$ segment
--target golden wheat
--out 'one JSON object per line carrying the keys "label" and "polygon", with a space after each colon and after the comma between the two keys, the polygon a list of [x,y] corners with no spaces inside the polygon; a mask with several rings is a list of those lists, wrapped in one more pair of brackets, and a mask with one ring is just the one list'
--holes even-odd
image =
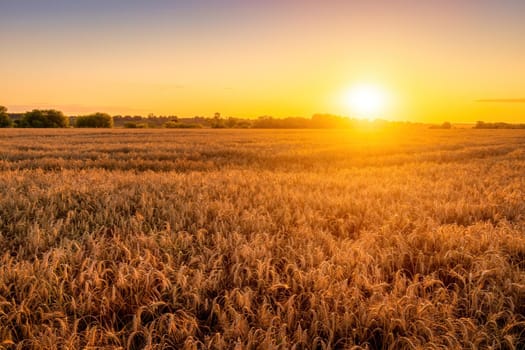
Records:
{"label": "golden wheat", "polygon": [[415,128],[371,131],[138,130],[0,130],[0,348],[67,348],[306,349],[521,348],[525,340],[525,132],[518,130],[429,130]]}

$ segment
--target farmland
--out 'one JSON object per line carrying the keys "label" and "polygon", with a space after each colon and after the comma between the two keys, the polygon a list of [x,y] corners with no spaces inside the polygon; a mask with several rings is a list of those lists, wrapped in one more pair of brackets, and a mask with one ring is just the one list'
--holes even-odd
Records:
{"label": "farmland", "polygon": [[525,130],[432,130],[414,127],[377,130],[134,130],[60,130],[0,129],[0,348],[126,348],[249,349],[412,348],[521,348],[525,342]]}

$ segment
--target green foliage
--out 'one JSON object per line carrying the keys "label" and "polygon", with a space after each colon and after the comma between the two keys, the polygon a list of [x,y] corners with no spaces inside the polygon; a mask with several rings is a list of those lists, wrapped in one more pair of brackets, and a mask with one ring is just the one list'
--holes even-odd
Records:
{"label": "green foliage", "polygon": [[7,113],[7,108],[3,106],[0,106],[0,128],[12,127],[12,122],[8,114]]}
{"label": "green foliage", "polygon": [[109,115],[105,113],[95,113],[90,115],[85,116],[81,116],[76,119],[75,126],[79,128],[113,128],[113,118]]}
{"label": "green foliage", "polygon": [[68,127],[69,123],[68,119],[64,115],[61,111],[53,110],[35,110],[25,113],[24,117],[18,122],[18,127],[27,128],[63,128]]}

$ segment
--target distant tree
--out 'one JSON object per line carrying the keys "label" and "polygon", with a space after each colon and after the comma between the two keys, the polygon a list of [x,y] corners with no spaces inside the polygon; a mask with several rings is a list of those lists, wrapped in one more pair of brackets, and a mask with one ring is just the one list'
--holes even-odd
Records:
{"label": "distant tree", "polygon": [[434,124],[429,127],[431,129],[450,129],[452,128],[452,124],[449,122],[445,122],[440,125]]}
{"label": "distant tree", "polygon": [[525,129],[525,124],[513,124],[502,122],[488,122],[478,121],[474,127],[474,129]]}
{"label": "distant tree", "polygon": [[217,111],[214,115],[212,123],[212,128],[223,128],[225,127],[222,117],[221,119],[221,114],[218,112]]}
{"label": "distant tree", "polygon": [[95,113],[90,115],[77,117],[76,121],[75,126],[79,128],[113,128],[113,119],[110,115],[103,113]]}
{"label": "distant tree", "polygon": [[477,121],[476,125],[473,127],[477,129],[482,129],[486,128],[486,126],[485,122],[481,121]]}
{"label": "distant tree", "polygon": [[125,122],[123,126],[125,127],[123,128],[128,128],[133,129],[140,128],[140,129],[144,128],[148,128],[148,124],[147,123],[129,122]]}
{"label": "distant tree", "polygon": [[311,121],[311,126],[314,128],[346,128],[354,126],[354,121],[346,117],[339,116],[330,114],[323,114],[317,113],[312,116]]}
{"label": "distant tree", "polygon": [[236,128],[242,128],[244,129],[253,127],[252,126],[252,121],[250,120],[239,120],[241,121],[237,121],[235,125]]}
{"label": "distant tree", "polygon": [[226,124],[225,122],[227,128],[235,128],[237,125],[237,119],[235,118],[230,117],[226,120]]}
{"label": "distant tree", "polygon": [[12,123],[11,119],[7,113],[7,108],[3,106],[0,106],[0,128],[12,127]]}
{"label": "distant tree", "polygon": [[451,123],[449,122],[445,122],[441,125],[441,129],[451,129],[452,127]]}
{"label": "distant tree", "polygon": [[19,127],[30,128],[64,128],[68,126],[68,118],[66,118],[62,112],[55,110],[35,110],[25,113],[25,114],[18,124]]}
{"label": "distant tree", "polygon": [[176,128],[181,129],[198,128],[202,128],[202,125],[198,124],[187,123],[183,123],[174,121],[170,121],[163,124],[164,129],[165,128],[171,129]]}

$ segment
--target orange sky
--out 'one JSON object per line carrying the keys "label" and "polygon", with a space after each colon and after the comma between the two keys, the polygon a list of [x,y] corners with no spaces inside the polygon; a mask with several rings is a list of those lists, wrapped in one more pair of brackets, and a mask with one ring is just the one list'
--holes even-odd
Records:
{"label": "orange sky", "polygon": [[[430,122],[452,121],[457,122],[492,121],[525,122],[525,21],[521,18],[525,10],[525,2],[516,0],[418,1],[240,1],[236,0],[196,1],[189,4],[163,0],[150,1],[96,0],[81,4],[65,1],[17,0],[0,8],[0,42],[3,49],[0,58],[0,102],[14,112],[37,108],[58,108],[71,115],[100,111],[114,114],[211,115],[218,111],[224,116],[255,117],[262,115],[284,116],[308,116],[320,112],[352,116],[356,114],[339,97],[355,84],[375,84],[389,93],[389,102],[377,116],[384,119]],[[477,102],[480,98],[492,102]]]}

